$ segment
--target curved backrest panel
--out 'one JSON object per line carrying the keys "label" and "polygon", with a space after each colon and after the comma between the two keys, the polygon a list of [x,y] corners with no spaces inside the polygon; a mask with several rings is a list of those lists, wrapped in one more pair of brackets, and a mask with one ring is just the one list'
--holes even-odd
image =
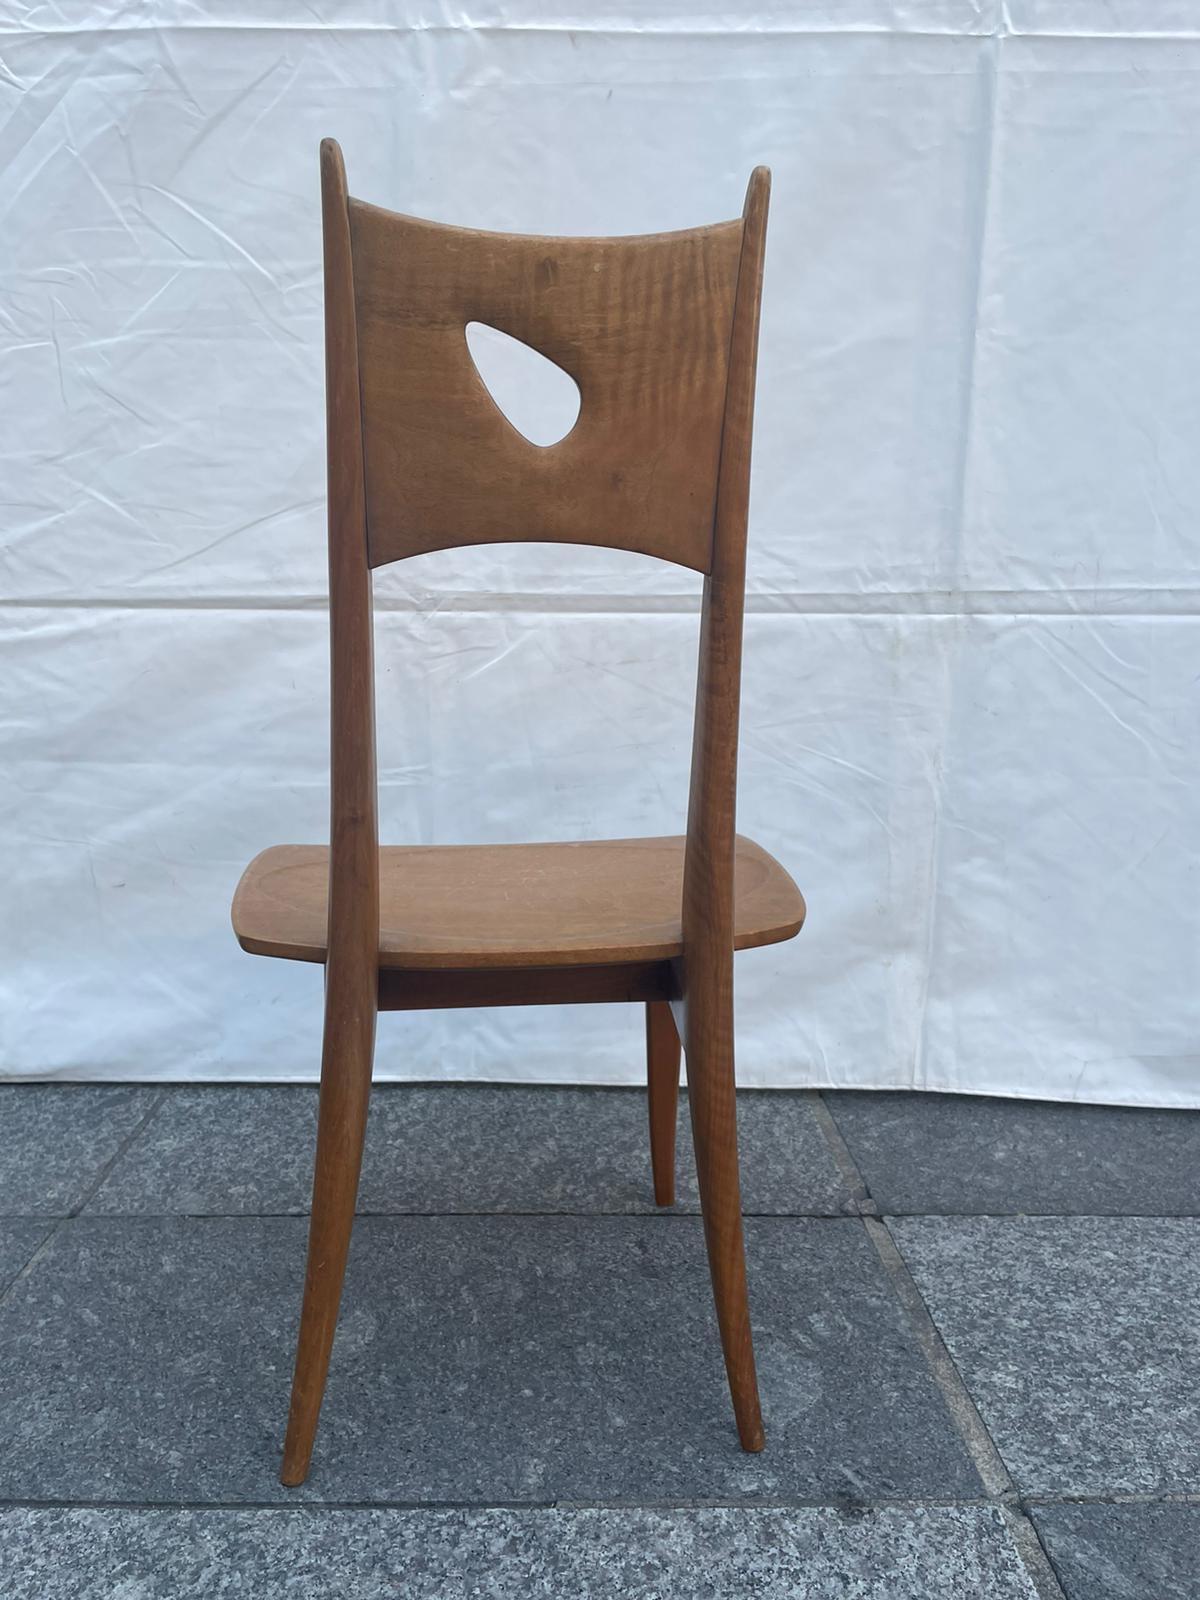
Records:
{"label": "curved backrest panel", "polygon": [[[538,238],[460,229],[408,218],[350,199],[349,212],[357,334],[369,565],[452,546],[513,540],[585,543],[639,551],[704,572],[710,568],[731,332],[744,225],[738,221],[678,233],[620,238]],[[473,321],[489,325],[541,352],[575,379],[581,399],[578,421],[560,443],[534,445],[513,427],[492,399],[470,356],[465,327]]]}

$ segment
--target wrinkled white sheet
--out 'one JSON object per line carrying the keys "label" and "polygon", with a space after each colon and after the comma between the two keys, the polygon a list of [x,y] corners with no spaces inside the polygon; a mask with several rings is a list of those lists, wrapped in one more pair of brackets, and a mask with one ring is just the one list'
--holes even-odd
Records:
{"label": "wrinkled white sheet", "polygon": [[[439,220],[530,232],[638,232],[736,216],[753,163],[775,169],[755,466],[740,823],[789,865],[810,899],[810,924],[797,942],[739,957],[739,1075],[746,1084],[900,1086],[1162,1105],[1200,1105],[1197,533],[1200,509],[1200,14],[1183,0],[848,0],[790,6],[675,3],[384,4],[385,0],[15,4],[0,7],[0,382],[3,428],[0,711],[1,1072],[70,1078],[297,1078],[317,1072],[321,990],[318,970],[243,956],[228,929],[228,899],[244,861],[269,842],[322,839],[328,810],[318,138],[341,139],[354,193]],[[688,574],[613,552],[525,546],[444,553],[390,569],[377,580],[382,812],[391,839],[441,842],[675,831],[683,826],[699,583]],[[437,1013],[380,1019],[379,1076],[633,1083],[644,1071],[635,1007]]]}

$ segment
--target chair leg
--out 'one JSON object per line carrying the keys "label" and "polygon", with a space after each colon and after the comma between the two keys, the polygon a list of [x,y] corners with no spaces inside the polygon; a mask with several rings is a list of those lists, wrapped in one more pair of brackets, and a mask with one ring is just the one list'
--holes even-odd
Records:
{"label": "chair leg", "polygon": [[687,1053],[688,1093],[707,1251],[726,1369],[740,1442],[745,1452],[759,1452],[765,1444],[758,1391],[749,1314],[738,1168],[732,1038],[731,1022],[714,1037],[697,1028],[700,1037]]}
{"label": "chair leg", "polygon": [[669,1002],[651,1001],[646,1003],[646,1042],[650,1144],[655,1201],[658,1206],[672,1206],[675,1198],[675,1151],[681,1047]]}
{"label": "chair leg", "polygon": [[318,1130],[305,1285],[281,1477],[284,1486],[297,1486],[307,1477],[336,1328],[358,1188],[372,1070],[376,1014],[374,1002],[354,1004],[352,994],[336,993],[333,980],[327,986]]}

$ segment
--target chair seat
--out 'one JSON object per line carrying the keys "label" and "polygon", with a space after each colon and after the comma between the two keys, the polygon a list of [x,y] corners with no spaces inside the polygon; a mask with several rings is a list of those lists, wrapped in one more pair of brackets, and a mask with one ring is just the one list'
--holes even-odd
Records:
{"label": "chair seat", "polygon": [[[474,846],[380,848],[380,965],[412,969],[574,966],[664,960],[681,954],[681,897],[685,840],[681,836],[588,842]],[[264,850],[247,868],[233,897],[232,920],[240,945],[251,953],[315,962],[326,960],[328,847],[285,845]],[[751,840],[738,836],[735,861],[735,948],[749,948],[788,939],[798,932],[806,915],[802,896],[783,866]]]}

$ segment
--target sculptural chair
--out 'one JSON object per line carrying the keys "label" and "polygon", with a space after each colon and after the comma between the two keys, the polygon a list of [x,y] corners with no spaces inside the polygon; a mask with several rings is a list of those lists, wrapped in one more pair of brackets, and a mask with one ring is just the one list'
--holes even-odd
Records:
{"label": "sculptural chair", "polygon": [[[753,394],[769,173],[753,172],[742,219],[676,233],[618,238],[545,238],[486,233],[418,221],[349,198],[339,146],[321,145],[325,287],[332,705],[331,844],[269,848],[248,866],[233,899],[233,927],[246,951],[325,965],[325,1022],[309,1252],[282,1478],[293,1485],[306,1478],[330,1358],[357,1195],[378,1009],[613,1001],[645,1004],[651,1161],[656,1201],[672,1203],[675,1122],[682,1039],[706,1243],[739,1440],[751,1452],[764,1444],[748,1312],[736,1146],[732,990],[734,950],[792,938],[805,917],[802,897],[781,865],[734,829],[738,708]],[[377,835],[371,569],[424,551],[513,539],[607,546],[667,559],[704,575],[698,683],[686,837],[498,846],[379,846]],[[499,330],[547,356],[577,382],[581,407],[575,427],[552,448],[529,443],[495,404],[470,356],[464,328],[475,321]]]}

